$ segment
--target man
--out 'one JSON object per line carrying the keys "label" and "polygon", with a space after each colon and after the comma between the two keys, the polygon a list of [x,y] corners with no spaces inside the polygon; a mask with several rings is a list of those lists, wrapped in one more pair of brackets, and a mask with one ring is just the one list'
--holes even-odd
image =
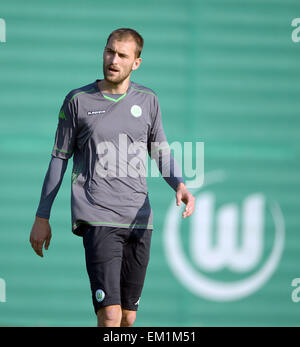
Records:
{"label": "man", "polygon": [[[81,88],[73,90],[67,95],[60,111],[52,156],[43,186],[41,198],[30,237],[30,243],[37,254],[43,258],[43,246],[48,249],[51,237],[51,228],[49,223],[50,209],[61,184],[67,165],[68,160],[73,154],[72,191],[71,200],[73,233],[82,237],[85,250],[86,265],[91,287],[94,309],[98,319],[98,326],[132,326],[135,320],[149,259],[151,238],[153,227],[152,221],[153,217],[149,201],[145,175],[129,175],[128,172],[139,173],[144,161],[135,166],[136,152],[143,153],[143,148],[155,159],[162,174],[169,168],[169,175],[162,175],[168,184],[176,191],[176,201],[179,206],[182,200],[186,205],[182,218],[190,216],[194,209],[194,197],[186,188],[175,161],[168,147],[162,125],[160,110],[156,94],[150,89],[130,81],[131,72],[139,68],[141,61],[140,55],[143,47],[143,37],[133,29],[121,28],[112,32],[108,38],[103,55],[103,70],[104,78]],[[113,160],[118,154],[119,161]]]}

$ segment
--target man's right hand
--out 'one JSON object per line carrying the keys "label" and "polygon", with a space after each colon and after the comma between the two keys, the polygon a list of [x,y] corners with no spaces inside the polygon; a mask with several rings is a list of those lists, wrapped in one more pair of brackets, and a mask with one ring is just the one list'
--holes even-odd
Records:
{"label": "man's right hand", "polygon": [[37,254],[41,257],[43,257],[43,246],[45,242],[45,250],[48,250],[49,247],[52,234],[51,233],[51,228],[48,219],[36,216],[36,218],[30,234],[30,242],[32,247]]}

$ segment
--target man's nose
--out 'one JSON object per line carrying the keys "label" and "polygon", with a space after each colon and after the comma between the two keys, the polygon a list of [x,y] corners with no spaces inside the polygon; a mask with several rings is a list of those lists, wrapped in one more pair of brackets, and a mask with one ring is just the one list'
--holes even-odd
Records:
{"label": "man's nose", "polygon": [[115,53],[112,55],[111,62],[114,66],[116,64],[117,65],[119,61],[119,58],[117,53]]}

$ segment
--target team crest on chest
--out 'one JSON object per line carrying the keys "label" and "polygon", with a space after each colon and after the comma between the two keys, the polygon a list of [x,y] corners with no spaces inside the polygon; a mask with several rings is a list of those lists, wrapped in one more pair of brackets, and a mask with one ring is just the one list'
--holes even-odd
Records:
{"label": "team crest on chest", "polygon": [[137,118],[141,116],[142,115],[142,111],[141,107],[137,105],[134,105],[131,107],[131,111],[130,109],[132,116],[133,116]]}

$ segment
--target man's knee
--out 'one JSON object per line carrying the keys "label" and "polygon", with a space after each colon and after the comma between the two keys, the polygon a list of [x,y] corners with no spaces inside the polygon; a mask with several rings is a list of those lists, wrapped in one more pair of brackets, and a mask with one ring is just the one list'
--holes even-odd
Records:
{"label": "man's knee", "polygon": [[120,326],[122,315],[121,305],[110,305],[101,308],[97,311],[98,325],[98,326],[109,327],[116,327]]}
{"label": "man's knee", "polygon": [[122,309],[122,315],[121,326],[125,327],[129,327],[133,326],[134,323],[136,319],[136,311],[134,311],[130,310]]}

